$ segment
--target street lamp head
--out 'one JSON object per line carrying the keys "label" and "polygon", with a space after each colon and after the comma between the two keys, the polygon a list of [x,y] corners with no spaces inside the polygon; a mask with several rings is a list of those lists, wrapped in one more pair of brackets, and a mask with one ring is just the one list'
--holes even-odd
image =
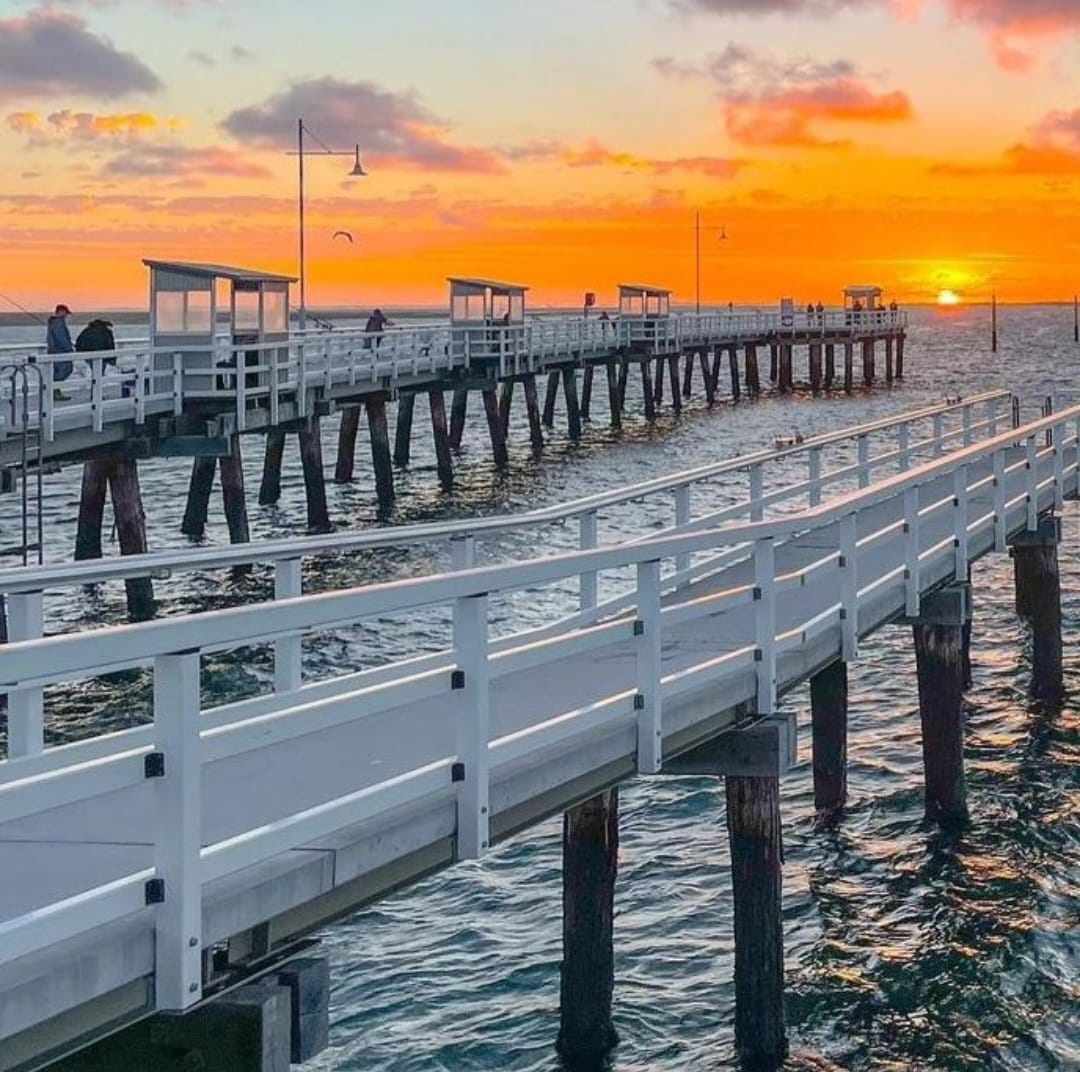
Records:
{"label": "street lamp head", "polygon": [[364,169],[361,163],[359,155],[359,147],[357,143],[355,151],[355,162],[353,167],[349,174],[350,177],[364,177],[368,174]]}

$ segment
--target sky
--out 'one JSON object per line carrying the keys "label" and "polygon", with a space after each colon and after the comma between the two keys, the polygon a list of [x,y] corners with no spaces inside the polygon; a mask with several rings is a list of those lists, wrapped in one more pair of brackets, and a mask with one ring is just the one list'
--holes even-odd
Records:
{"label": "sky", "polygon": [[0,2],[0,292],[35,308],[63,301],[81,310],[145,306],[147,279],[142,257],[208,260],[295,274],[297,258],[296,120],[310,129],[309,149],[359,150],[368,177],[350,178],[350,157],[306,157],[308,305],[443,304],[448,274],[484,275],[529,284],[532,305],[579,304],[586,290],[610,304],[620,280],[669,285],[683,302],[695,295],[695,213],[701,218],[702,302],[837,301],[847,283],[878,283],[901,301],[933,301],[946,289],[966,300],[1063,300],[1080,288],[1080,91],[1080,0],[493,0],[7,0]]}

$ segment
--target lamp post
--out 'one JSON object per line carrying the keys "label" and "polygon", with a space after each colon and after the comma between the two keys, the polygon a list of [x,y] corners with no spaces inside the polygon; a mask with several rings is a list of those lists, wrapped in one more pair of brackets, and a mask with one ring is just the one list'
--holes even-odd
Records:
{"label": "lamp post", "polygon": [[[696,313],[700,316],[701,306],[700,300],[701,280],[701,225],[700,210],[695,212],[695,293],[696,297],[695,304]],[[727,240],[726,228],[722,226],[718,228],[712,228],[719,231],[718,240]]]}
{"label": "lamp post", "polygon": [[[304,160],[305,156],[344,156],[355,155],[355,164],[349,173],[349,177],[363,177],[367,175],[360,161],[358,143],[353,151],[336,151],[331,149],[306,126],[303,119],[299,118],[297,122],[297,150],[286,154],[298,158],[298,217],[300,304],[298,316],[298,328],[304,331],[306,324],[306,280],[305,257],[305,211]],[[318,143],[320,149],[306,149],[304,143],[305,133]]]}

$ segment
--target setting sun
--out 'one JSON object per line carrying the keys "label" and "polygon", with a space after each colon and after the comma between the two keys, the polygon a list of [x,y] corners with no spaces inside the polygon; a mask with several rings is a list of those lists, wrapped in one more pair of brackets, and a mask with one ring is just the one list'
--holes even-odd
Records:
{"label": "setting sun", "polygon": [[951,306],[960,304],[961,300],[960,296],[955,292],[951,290],[941,290],[937,297],[937,304],[944,306]]}

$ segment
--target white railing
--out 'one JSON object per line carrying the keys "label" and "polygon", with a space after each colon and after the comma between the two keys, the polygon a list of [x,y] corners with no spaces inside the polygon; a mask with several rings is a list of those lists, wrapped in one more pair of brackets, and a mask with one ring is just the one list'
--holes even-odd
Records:
{"label": "white railing", "polygon": [[[302,595],[302,560],[313,555],[449,542],[455,568],[471,568],[477,560],[477,542],[517,531],[530,533],[529,549],[545,539],[543,530],[576,522],[580,549],[597,548],[602,512],[649,498],[672,498],[674,524],[659,533],[651,526],[638,539],[687,533],[738,519],[762,521],[771,510],[819,505],[829,489],[854,482],[863,488],[883,469],[907,470],[920,457],[931,457],[995,434],[1006,421],[1008,391],[993,391],[806,439],[794,445],[732,458],[564,503],[515,515],[282,540],[222,548],[208,547],[99,560],[0,570],[0,595],[7,594],[10,637],[22,641],[44,636],[44,599],[47,592],[138,577],[244,566],[261,562],[275,564],[275,599],[291,599]],[[8,757],[34,755],[44,748],[43,704],[41,690],[23,689],[9,697]],[[570,615],[547,627],[548,633],[572,626],[583,627],[625,611],[634,601],[630,591],[600,601],[596,571],[585,571],[578,579],[578,608]],[[661,579],[662,589],[684,588],[725,564],[739,549],[729,548],[708,559],[684,554]],[[276,691],[288,691],[302,684],[301,648],[295,638],[278,641],[274,650]],[[695,513],[694,504],[710,481],[738,478],[742,497],[720,509],[711,504]],[[804,456],[806,477],[766,489],[766,473]],[[847,455],[836,466],[826,467],[829,448],[840,448]],[[502,637],[492,643],[497,651],[512,642]]]}
{"label": "white railing", "polygon": [[[874,625],[862,612],[889,592],[915,614],[923,591],[944,579],[965,578],[972,546],[1002,550],[1010,532],[1036,526],[1038,515],[1077,490],[1078,405],[786,517],[535,559],[80,634],[19,642],[0,649],[0,686],[17,691],[101,674],[134,664],[154,667],[154,724],[0,764],[0,824],[130,791],[156,777],[157,808],[145,818],[153,846],[153,865],[0,923],[0,967],[151,905],[154,912],[156,1007],[181,1010],[200,1000],[203,886],[349,826],[437,798],[454,802],[458,858],[479,857],[490,843],[490,786],[505,772],[613,730],[630,730],[639,773],[658,770],[668,721],[704,688],[721,698],[730,684],[752,673],[758,718],[774,715],[783,654],[830,635],[848,660],[856,657],[858,637]],[[201,711],[201,655],[329,630],[429,607],[450,608],[453,642],[436,667],[419,671],[415,659],[348,677],[349,690],[327,695],[298,689],[272,707]],[[378,715],[390,716],[349,791],[277,818],[251,817],[227,835],[202,844],[202,782],[214,763],[354,723],[372,727]],[[637,574],[631,615],[492,650],[486,605],[491,594],[527,591],[575,577],[631,567]],[[618,646],[635,653],[613,691],[497,735],[489,708],[494,680],[545,665],[558,680],[560,662]],[[661,600],[660,563],[739,547],[753,567],[744,579]],[[682,664],[664,674],[662,642],[695,635],[711,618],[750,607],[753,629],[726,651],[688,651]],[[779,573],[776,548],[798,537],[810,561]],[[393,749],[381,757],[386,731],[395,734]]]}

